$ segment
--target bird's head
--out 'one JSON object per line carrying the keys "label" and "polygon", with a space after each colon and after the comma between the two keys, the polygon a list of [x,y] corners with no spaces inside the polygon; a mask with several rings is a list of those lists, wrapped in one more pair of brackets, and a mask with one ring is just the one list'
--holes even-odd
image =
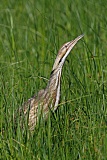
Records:
{"label": "bird's head", "polygon": [[79,36],[75,39],[71,41],[64,44],[59,51],[54,64],[53,67],[52,71],[56,70],[58,68],[62,68],[63,65],[66,59],[66,58],[69,54],[72,49],[76,44],[84,35],[81,35]]}

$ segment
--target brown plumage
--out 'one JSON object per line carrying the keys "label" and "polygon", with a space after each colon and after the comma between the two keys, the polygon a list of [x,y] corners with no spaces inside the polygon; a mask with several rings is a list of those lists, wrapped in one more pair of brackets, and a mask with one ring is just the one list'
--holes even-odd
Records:
{"label": "brown plumage", "polygon": [[37,95],[38,96],[31,97],[33,98],[28,99],[28,101],[24,103],[24,105],[20,108],[20,112],[23,112],[26,117],[28,114],[28,122],[29,128],[30,130],[34,130],[35,125],[37,124],[38,118],[42,113],[42,117],[47,117],[48,115],[49,110],[55,111],[57,109],[60,97],[60,83],[62,68],[67,56],[68,56],[70,52],[75,45],[83,36],[84,35],[80,35],[80,36],[73,40],[64,44],[59,51],[54,64],[53,67],[50,77],[50,79],[47,85],[46,89],[40,90]]}

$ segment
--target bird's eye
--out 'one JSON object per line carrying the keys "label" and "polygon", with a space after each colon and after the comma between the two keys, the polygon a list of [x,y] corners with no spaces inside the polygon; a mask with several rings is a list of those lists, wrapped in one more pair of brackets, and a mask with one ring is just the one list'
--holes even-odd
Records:
{"label": "bird's eye", "polygon": [[66,48],[67,48],[67,45],[63,46]]}

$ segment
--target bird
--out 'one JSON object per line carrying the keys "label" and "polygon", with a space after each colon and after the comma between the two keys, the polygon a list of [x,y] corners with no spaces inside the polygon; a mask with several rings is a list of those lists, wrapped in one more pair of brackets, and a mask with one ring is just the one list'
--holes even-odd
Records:
{"label": "bird", "polygon": [[57,55],[51,72],[50,77],[50,78],[46,87],[46,88],[41,90],[35,95],[31,98],[26,101],[22,106],[20,110],[21,114],[23,111],[23,113],[25,117],[28,116],[28,126],[30,131],[32,131],[34,130],[40,116],[41,114],[43,118],[47,118],[50,111],[54,112],[58,107],[59,102],[60,98],[61,79],[62,68],[66,59],[70,52],[76,44],[84,35],[81,35],[79,36],[73,40],[66,43],[61,47]]}

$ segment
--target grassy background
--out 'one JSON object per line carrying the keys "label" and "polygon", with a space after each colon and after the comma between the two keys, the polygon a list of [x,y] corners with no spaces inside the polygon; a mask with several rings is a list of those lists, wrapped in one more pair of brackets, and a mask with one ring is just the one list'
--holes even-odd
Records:
{"label": "grassy background", "polygon": [[[1,0],[0,11],[0,103],[1,113],[0,117],[1,131],[1,155],[0,159],[17,159],[26,160],[24,159],[52,160],[56,159],[61,160],[75,160],[79,159],[92,160],[94,159],[99,160],[103,160],[107,159],[107,18],[106,14],[107,10],[107,0],[97,0],[99,1],[92,0],[88,1],[80,0],[71,0],[65,1],[61,0],[57,1],[47,0],[25,0],[21,1],[9,0]],[[73,39],[84,32],[84,38],[78,43],[69,56],[64,66],[62,75],[61,100],[60,106],[55,114],[55,118],[51,115],[49,115],[49,119],[41,124],[36,126],[34,134],[31,136],[27,128],[23,135],[22,130],[18,129],[16,134],[13,130],[14,120],[13,119],[16,109],[25,101],[39,90],[45,87],[49,78],[52,66],[58,51],[62,44]]]}

